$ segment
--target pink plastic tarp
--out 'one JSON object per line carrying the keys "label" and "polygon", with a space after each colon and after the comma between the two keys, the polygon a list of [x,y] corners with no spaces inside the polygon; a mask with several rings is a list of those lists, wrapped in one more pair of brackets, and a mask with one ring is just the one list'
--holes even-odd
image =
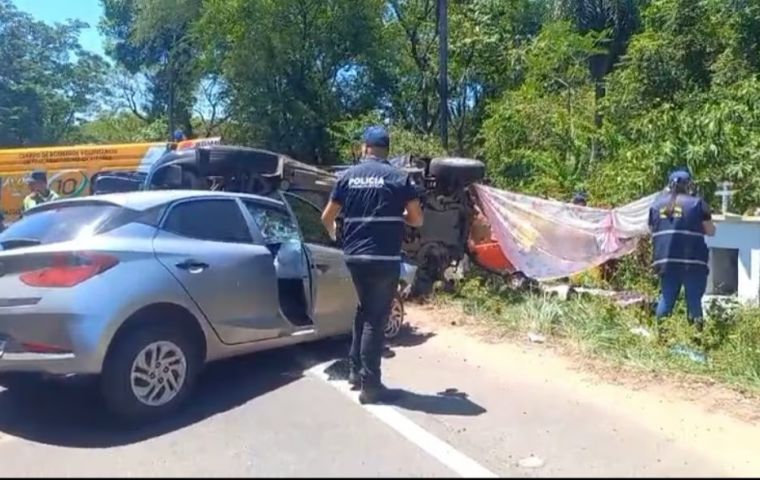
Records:
{"label": "pink plastic tarp", "polygon": [[615,209],[604,209],[585,207],[518,194],[481,185],[475,185],[476,190],[485,214],[491,225],[492,233],[505,255],[517,270],[536,280],[548,280],[570,276],[600,265],[606,261],[626,255],[634,251],[638,238],[648,234],[648,210],[657,193]]}

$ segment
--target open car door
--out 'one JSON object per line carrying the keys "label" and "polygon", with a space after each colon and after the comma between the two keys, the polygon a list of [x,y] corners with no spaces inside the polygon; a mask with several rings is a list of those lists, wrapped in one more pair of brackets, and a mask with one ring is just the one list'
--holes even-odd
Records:
{"label": "open car door", "polygon": [[240,199],[251,221],[258,228],[263,242],[271,252],[276,275],[277,295],[280,315],[292,325],[290,334],[302,334],[321,333],[313,320],[314,310],[313,294],[314,290],[312,268],[313,264],[309,250],[304,245],[296,220],[286,206],[276,206],[254,199]]}
{"label": "open car door", "polygon": [[287,192],[282,194],[299,223],[300,229],[312,262],[313,284],[313,316],[320,336],[346,333],[351,330],[358,305],[358,298],[353,285],[350,272],[345,262],[342,250],[331,239],[321,221],[321,211],[314,205],[300,196]]}

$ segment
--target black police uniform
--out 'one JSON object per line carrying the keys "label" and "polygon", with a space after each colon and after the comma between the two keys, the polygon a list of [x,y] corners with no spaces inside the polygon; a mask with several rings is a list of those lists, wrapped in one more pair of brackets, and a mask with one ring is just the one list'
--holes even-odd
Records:
{"label": "black police uniform", "polygon": [[338,181],[330,198],[340,205],[343,217],[342,246],[347,264],[357,291],[359,302],[354,326],[350,357],[352,371],[360,374],[364,386],[373,387],[382,385],[380,368],[384,337],[384,327],[390,313],[393,297],[398,287],[404,226],[403,213],[408,202],[418,197],[418,192],[408,175],[392,166],[387,161],[374,157],[366,157],[358,164],[348,169]]}
{"label": "black police uniform", "polygon": [[671,193],[664,193],[655,200],[650,208],[649,217],[653,246],[653,267],[661,278],[662,294],[657,310],[657,317],[661,318],[671,313],[681,287],[685,287],[686,300],[690,319],[702,319],[701,300],[705,290],[708,271],[708,249],[704,240],[703,222],[712,219],[709,207],[703,199],[691,195],[679,194],[676,199],[672,214],[668,213],[668,206],[671,200]]}

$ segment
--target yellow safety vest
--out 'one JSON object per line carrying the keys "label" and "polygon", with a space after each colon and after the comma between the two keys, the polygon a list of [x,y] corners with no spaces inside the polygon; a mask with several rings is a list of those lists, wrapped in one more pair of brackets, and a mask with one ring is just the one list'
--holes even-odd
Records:
{"label": "yellow safety vest", "polygon": [[56,200],[60,197],[57,193],[50,189],[48,195],[45,197],[37,193],[31,193],[24,199],[23,204],[23,210],[26,211],[38,205],[52,201]]}

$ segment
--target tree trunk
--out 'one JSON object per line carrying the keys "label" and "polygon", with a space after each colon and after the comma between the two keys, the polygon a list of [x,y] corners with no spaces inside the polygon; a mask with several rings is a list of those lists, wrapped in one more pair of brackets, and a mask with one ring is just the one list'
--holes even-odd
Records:
{"label": "tree trunk", "polygon": [[608,54],[594,54],[589,59],[590,74],[594,83],[594,123],[596,132],[592,138],[590,148],[590,161],[592,165],[596,162],[600,155],[597,136],[603,124],[603,118],[600,104],[605,95],[604,78],[608,70],[610,58]]}

